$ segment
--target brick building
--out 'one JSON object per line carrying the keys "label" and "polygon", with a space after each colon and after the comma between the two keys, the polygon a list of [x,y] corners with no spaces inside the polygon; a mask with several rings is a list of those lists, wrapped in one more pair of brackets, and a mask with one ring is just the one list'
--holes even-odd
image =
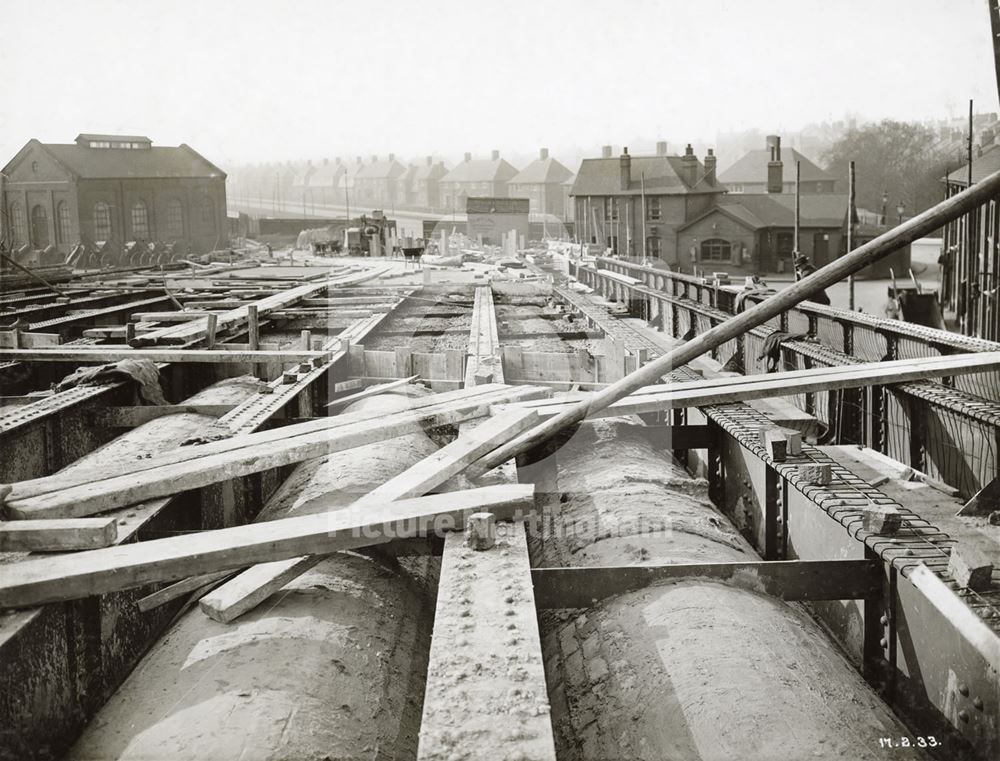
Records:
{"label": "brick building", "polygon": [[25,245],[41,251],[51,246],[65,254],[78,242],[114,241],[119,245],[132,240],[174,242],[200,253],[221,246],[227,238],[225,173],[187,145],[176,147],[154,147],[148,137],[137,136],[80,134],[72,144],[44,144],[32,138],[3,169],[2,203],[3,235],[14,250]]}
{"label": "brick building", "polygon": [[673,265],[679,264],[676,230],[711,208],[725,191],[715,177],[715,157],[710,150],[703,165],[688,145],[684,156],[667,155],[666,143],[660,142],[654,156],[630,156],[626,148],[620,158],[613,157],[611,146],[604,146],[601,159],[583,159],[570,193],[574,204],[576,235],[582,240],[605,245],[616,255],[661,259]]}
{"label": "brick building", "polygon": [[354,177],[355,201],[362,206],[368,205],[378,208],[387,208],[393,206],[397,203],[398,182],[406,173],[406,167],[395,159],[395,155],[390,153],[387,160],[378,160],[378,156],[373,156],[371,163],[362,167]]}
{"label": "brick building", "polygon": [[550,214],[564,219],[566,210],[566,195],[564,183],[572,177],[572,172],[557,160],[551,157],[547,148],[542,148],[538,158],[513,177],[508,184],[508,195],[513,198],[527,198],[530,202],[531,213]]}
{"label": "brick building", "polygon": [[499,151],[494,150],[489,160],[473,160],[470,153],[466,153],[463,161],[446,174],[440,181],[441,205],[443,209],[459,211],[465,207],[466,199],[470,197],[486,197],[501,198],[508,197],[508,183],[519,173],[511,164],[500,158]]}
{"label": "brick building", "polygon": [[429,209],[438,209],[441,205],[441,194],[440,187],[442,178],[449,172],[442,161],[435,162],[431,156],[427,156],[423,165],[418,166],[412,180],[413,205],[420,208]]}

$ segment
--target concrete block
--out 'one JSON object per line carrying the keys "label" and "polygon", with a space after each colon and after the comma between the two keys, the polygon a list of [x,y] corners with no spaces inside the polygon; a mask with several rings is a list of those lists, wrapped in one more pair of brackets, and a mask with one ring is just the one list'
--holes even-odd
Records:
{"label": "concrete block", "polygon": [[758,429],[760,442],[764,447],[768,455],[776,462],[781,462],[786,460],[788,452],[788,442],[785,436],[779,431],[764,427]]}
{"label": "concrete block", "polygon": [[902,524],[902,513],[893,506],[871,504],[863,509],[863,529],[878,534],[891,535],[896,533]]}
{"label": "concrete block", "polygon": [[798,465],[798,478],[808,484],[817,485],[829,485],[832,480],[832,470],[830,464],[809,463],[809,464]]}
{"label": "concrete block", "polygon": [[471,515],[467,520],[465,542],[466,546],[478,551],[487,550],[495,545],[496,539],[495,518],[493,513],[484,512]]}
{"label": "concrete block", "polygon": [[976,548],[957,546],[952,549],[948,569],[960,587],[966,588],[976,591],[984,591],[990,587],[993,567],[986,555]]}

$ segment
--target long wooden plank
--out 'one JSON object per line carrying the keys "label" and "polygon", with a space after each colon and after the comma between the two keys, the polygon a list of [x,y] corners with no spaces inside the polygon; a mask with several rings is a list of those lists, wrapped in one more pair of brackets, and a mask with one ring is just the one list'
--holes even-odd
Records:
{"label": "long wooden plank", "polygon": [[322,362],[329,358],[329,352],[300,350],[256,351],[233,351],[221,349],[181,349],[177,350],[163,349],[115,349],[107,347],[62,347],[26,349],[0,348],[0,359],[15,361],[61,362],[93,362],[108,363],[131,359],[157,362],[184,363],[196,362],[201,363],[300,362]]}
{"label": "long wooden plank", "polygon": [[320,554],[378,544],[405,537],[426,535],[463,526],[468,515],[480,511],[492,511],[501,519],[515,519],[530,512],[533,506],[533,487],[529,485],[503,485],[405,500],[387,505],[369,505],[332,512],[290,518],[53,557],[7,564],[0,578],[0,607],[24,607],[112,592],[156,582],[167,582],[186,577],[308,554]]}
{"label": "long wooden plank", "polygon": [[[353,507],[384,504],[403,499],[421,496],[445,482],[484,454],[537,423],[537,415],[531,411],[515,411],[486,420],[476,427],[464,430],[457,439],[354,502]],[[199,601],[201,609],[214,620],[227,623],[255,607],[290,581],[311,568],[320,558],[300,557],[251,567]],[[336,507],[324,494],[301,508],[308,511]]]}
{"label": "long wooden plank", "polygon": [[354,394],[339,398],[327,404],[326,407],[337,407],[357,401],[361,399],[376,395],[398,388],[408,385],[418,379],[420,375],[414,375],[399,380],[388,383],[370,386]]}
{"label": "long wooden plank", "polygon": [[[202,445],[182,447],[150,459],[132,461],[113,466],[92,469],[85,472],[72,471],[14,483],[7,499],[8,505],[20,500],[85,484],[202,458],[212,455],[236,451],[248,446],[287,441],[292,437],[340,428],[393,416],[375,410],[349,413],[227,439]],[[443,424],[450,414],[473,410],[477,412],[473,417],[481,416],[477,411],[484,405],[506,399],[527,401],[534,397],[549,395],[546,390],[527,387],[510,387],[497,384],[468,390],[449,391],[415,400],[407,413],[420,413],[423,419]]]}
{"label": "long wooden plank", "polygon": [[538,608],[587,608],[608,597],[637,590],[661,581],[677,581],[692,578],[709,578],[791,601],[843,600],[864,598],[877,594],[881,588],[881,570],[879,562],[866,560],[792,560],[772,561],[677,564],[646,566],[539,568],[531,570]]}
{"label": "long wooden plank", "polygon": [[[865,387],[873,384],[884,385],[996,370],[1000,368],[1000,352],[954,355],[926,360],[910,360],[892,363],[869,363],[833,368],[819,368],[774,374],[730,377],[683,383],[646,386],[606,407],[591,410],[587,417],[592,418],[667,410],[676,407],[696,407],[793,395],[807,392]],[[569,400],[526,402],[522,406],[535,409],[544,417],[557,415],[576,404],[588,401],[592,394],[577,394]]]}
{"label": "long wooden plank", "polygon": [[147,612],[182,596],[187,595],[233,574],[232,570],[198,575],[171,584],[138,600],[135,605],[141,612]]}
{"label": "long wooden plank", "polygon": [[0,551],[6,552],[67,551],[95,549],[113,545],[117,538],[117,519],[113,517],[49,520],[0,521]]}
{"label": "long wooden plank", "polygon": [[[436,425],[454,424],[486,415],[480,404],[469,403],[452,411],[435,415],[408,412],[377,420],[288,438],[264,444],[257,444],[142,471],[139,479],[132,473],[19,500],[7,500],[6,509],[11,516],[21,519],[49,517],[79,517],[96,514],[119,507],[198,488],[344,450],[393,438],[421,430],[421,423],[434,420]],[[213,443],[190,448],[211,448]]]}

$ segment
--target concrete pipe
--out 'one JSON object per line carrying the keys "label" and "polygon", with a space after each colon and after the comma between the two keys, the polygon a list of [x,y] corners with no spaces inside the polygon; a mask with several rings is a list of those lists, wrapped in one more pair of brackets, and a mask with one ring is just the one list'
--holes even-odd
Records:
{"label": "concrete pipe", "polygon": [[[93,721],[69,755],[70,759],[232,759],[413,758],[416,753],[434,606],[424,574],[352,553],[332,555],[249,613],[228,624],[216,623],[195,606],[161,639]],[[306,513],[306,501],[325,493],[343,507],[436,450],[436,443],[420,430],[410,435],[300,463],[268,502],[258,520]],[[348,409],[403,410],[409,405],[404,395],[385,394],[358,402]]]}
{"label": "concrete pipe", "polygon": [[[884,759],[878,738],[910,736],[803,607],[713,581],[693,579],[658,585],[613,597],[588,610],[542,615],[543,648],[559,759],[602,759],[796,761],[806,758]],[[704,482],[691,479],[679,465],[650,446],[640,427],[618,418],[588,423],[557,454],[558,467],[549,523],[533,546],[534,564],[586,566],[758,560],[752,548],[708,501]],[[916,752],[897,750],[901,758],[915,758]]]}

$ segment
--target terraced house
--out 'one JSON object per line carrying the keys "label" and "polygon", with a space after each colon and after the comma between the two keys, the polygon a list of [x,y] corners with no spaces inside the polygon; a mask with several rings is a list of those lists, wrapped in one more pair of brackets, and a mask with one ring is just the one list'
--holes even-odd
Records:
{"label": "terraced house", "polygon": [[76,243],[107,241],[162,241],[203,253],[219,246],[226,237],[226,173],[189,146],[153,146],[149,137],[82,133],[70,144],[43,143],[32,138],[3,169],[3,237],[12,249],[56,250],[67,254]]}

